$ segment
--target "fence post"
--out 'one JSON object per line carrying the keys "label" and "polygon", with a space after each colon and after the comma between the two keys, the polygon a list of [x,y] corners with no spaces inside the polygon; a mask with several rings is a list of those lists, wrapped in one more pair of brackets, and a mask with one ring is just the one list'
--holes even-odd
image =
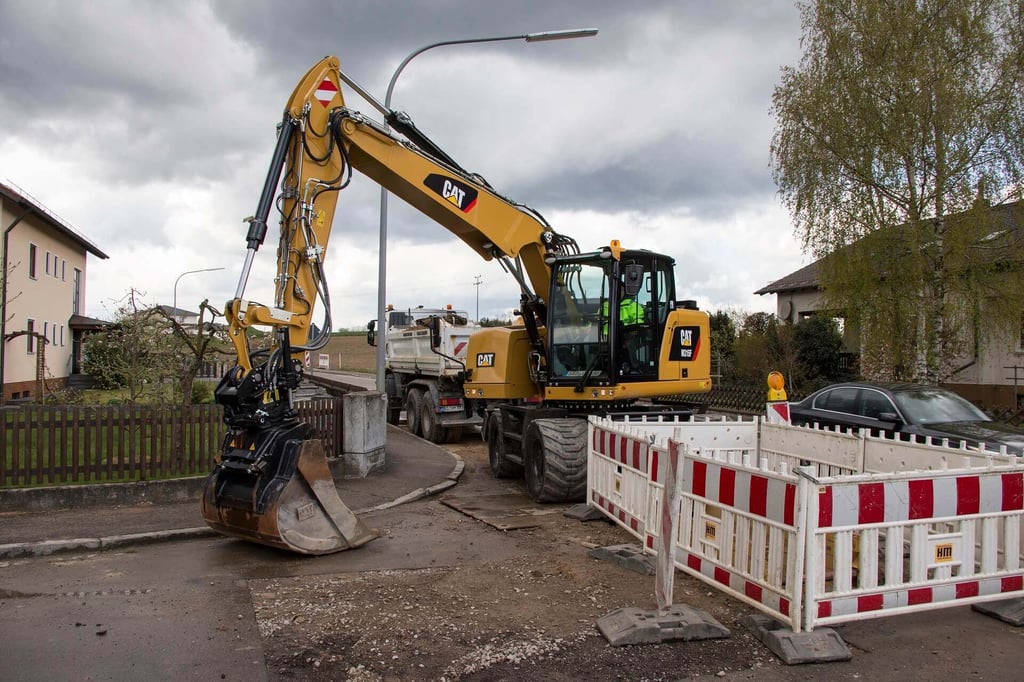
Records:
{"label": "fence post", "polygon": [[811,612],[815,607],[814,592],[823,576],[819,575],[819,568],[824,568],[823,546],[815,540],[818,517],[818,500],[817,481],[814,477],[815,469],[811,466],[794,468],[794,473],[798,476],[797,509],[794,518],[796,526],[796,559],[798,563],[795,573],[796,586],[803,585],[803,589],[798,588],[794,590],[794,632],[811,631],[816,614]]}
{"label": "fence post", "polygon": [[662,493],[657,553],[656,576],[656,597],[659,613],[665,615],[673,603],[673,595],[675,564],[676,530],[679,510],[680,480],[678,476],[679,446],[675,439],[668,439],[668,456],[665,462],[664,479]]}

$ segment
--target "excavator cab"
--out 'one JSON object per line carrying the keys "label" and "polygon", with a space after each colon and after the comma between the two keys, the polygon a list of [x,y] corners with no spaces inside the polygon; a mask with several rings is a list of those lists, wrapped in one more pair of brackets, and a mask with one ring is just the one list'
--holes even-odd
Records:
{"label": "excavator cab", "polygon": [[622,251],[619,258],[610,258],[605,251],[557,258],[554,264],[547,325],[549,341],[548,386],[561,386],[602,384],[607,385],[644,381],[657,381],[659,374],[660,346],[674,293],[672,272],[673,262],[669,257],[645,251]]}

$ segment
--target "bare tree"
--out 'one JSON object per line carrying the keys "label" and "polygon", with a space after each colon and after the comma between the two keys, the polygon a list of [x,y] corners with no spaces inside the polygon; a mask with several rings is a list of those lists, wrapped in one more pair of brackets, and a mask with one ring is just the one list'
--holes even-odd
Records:
{"label": "bare tree", "polygon": [[200,305],[198,320],[194,329],[187,328],[173,315],[162,308],[158,309],[167,323],[176,342],[173,349],[174,365],[177,371],[175,378],[180,394],[181,406],[191,405],[193,393],[192,389],[199,372],[215,351],[219,351],[219,342],[223,341],[222,329],[213,322],[221,314],[208,303],[206,298]]}

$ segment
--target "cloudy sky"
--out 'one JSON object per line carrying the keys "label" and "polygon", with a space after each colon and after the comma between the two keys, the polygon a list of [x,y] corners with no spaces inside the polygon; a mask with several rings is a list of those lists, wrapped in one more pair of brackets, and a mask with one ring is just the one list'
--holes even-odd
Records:
{"label": "cloudy sky", "polygon": [[[235,294],[245,250],[245,217],[254,214],[284,104],[301,75],[324,55],[337,55],[343,71],[382,102],[391,76],[406,54],[432,42],[576,28],[598,28],[598,37],[555,42],[514,41],[435,48],[413,59],[399,78],[391,101],[465,168],[482,175],[502,194],[537,209],[554,227],[589,251],[618,238],[626,247],[655,249],[676,258],[678,297],[696,299],[704,310],[774,311],[774,297],[757,297],[752,291],[806,264],[770,176],[769,147],[774,125],[768,107],[782,67],[799,62],[799,16],[792,0],[751,1],[655,0],[627,3],[616,0],[124,0],[0,0],[0,177],[24,189],[110,255],[108,261],[90,257],[87,272],[87,315],[109,319],[130,289],[142,292],[147,302],[171,304],[176,289],[178,307],[195,309],[205,297],[218,308]],[[399,307],[453,305],[484,317],[506,317],[518,301],[518,289],[495,262],[486,262],[439,226],[393,198],[389,205],[387,300]],[[379,187],[360,176],[340,197],[327,258],[335,328],[362,328],[375,314],[377,295]],[[245,297],[272,304],[273,236],[261,251]],[[377,112],[353,93],[346,93],[347,105],[379,120]]]}

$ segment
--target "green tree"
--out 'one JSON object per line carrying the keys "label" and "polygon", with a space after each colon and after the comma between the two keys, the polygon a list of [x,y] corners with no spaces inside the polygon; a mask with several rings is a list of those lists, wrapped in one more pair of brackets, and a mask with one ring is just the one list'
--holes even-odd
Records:
{"label": "green tree", "polygon": [[817,314],[802,321],[793,328],[793,339],[797,355],[797,371],[795,376],[787,377],[792,387],[797,389],[802,393],[808,393],[828,384],[853,378],[842,369],[840,361],[843,351],[843,339],[836,319],[824,314]]}
{"label": "green tree", "polygon": [[726,381],[734,379],[735,349],[737,330],[734,315],[727,311],[717,311],[709,316],[712,362],[713,366],[712,371]]}
{"label": "green tree", "polygon": [[952,373],[960,349],[973,347],[978,314],[1016,326],[1024,303],[1024,281],[997,264],[1019,262],[1020,254],[1010,252],[1013,244],[985,241],[998,230],[999,213],[987,209],[990,202],[1019,197],[1024,170],[1024,9],[1019,0],[814,0],[800,3],[804,51],[799,67],[786,67],[772,97],[776,126],[771,148],[773,175],[806,250],[825,260],[820,283],[828,304],[860,329],[867,346],[861,368],[875,376],[940,382]]}
{"label": "green tree", "polygon": [[484,327],[499,327],[510,326],[514,323],[511,319],[491,318],[483,317],[478,322],[479,326]]}
{"label": "green tree", "polygon": [[776,316],[770,313],[759,312],[746,315],[742,319],[735,343],[735,358],[736,376],[739,380],[764,387],[768,372],[780,370],[789,382],[796,372],[797,362],[797,355],[793,339],[792,325],[780,322]]}

